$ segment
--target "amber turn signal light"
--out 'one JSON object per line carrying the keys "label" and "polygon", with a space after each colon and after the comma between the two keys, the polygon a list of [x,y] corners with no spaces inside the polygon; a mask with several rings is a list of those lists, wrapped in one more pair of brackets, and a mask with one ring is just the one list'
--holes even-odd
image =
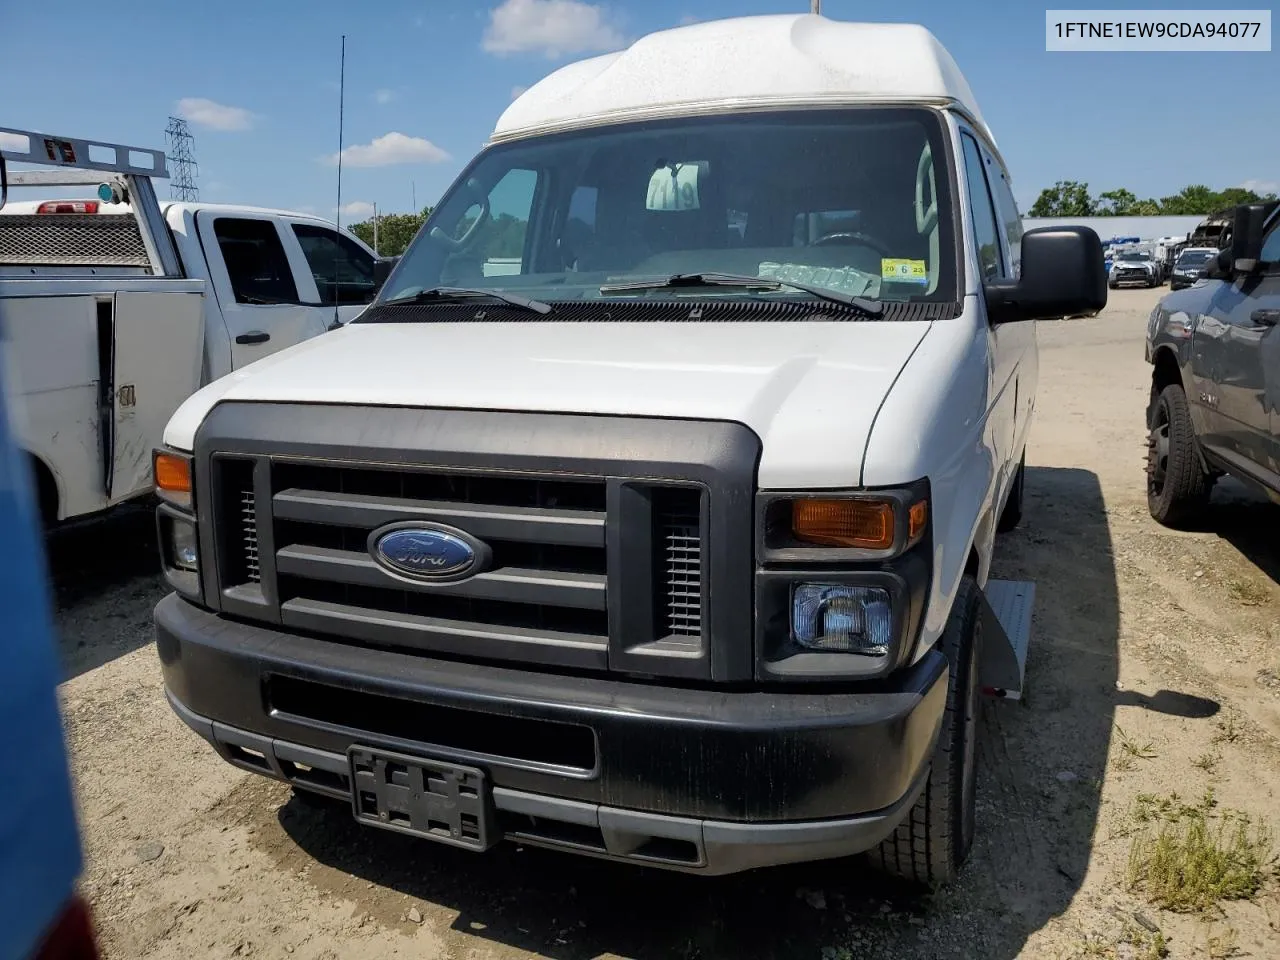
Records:
{"label": "amber turn signal light", "polygon": [[918,541],[925,531],[928,518],[928,502],[923,499],[911,505],[908,514],[908,542],[912,544]]}
{"label": "amber turn signal light", "polygon": [[808,543],[846,548],[887,549],[893,547],[895,538],[894,507],[892,503],[880,501],[848,499],[800,499],[792,502],[792,532],[796,539]]}
{"label": "amber turn signal light", "polygon": [[171,453],[157,451],[154,458],[153,467],[154,481],[157,494],[163,498],[177,504],[189,505],[191,501],[192,482],[191,475],[191,462],[189,458]]}

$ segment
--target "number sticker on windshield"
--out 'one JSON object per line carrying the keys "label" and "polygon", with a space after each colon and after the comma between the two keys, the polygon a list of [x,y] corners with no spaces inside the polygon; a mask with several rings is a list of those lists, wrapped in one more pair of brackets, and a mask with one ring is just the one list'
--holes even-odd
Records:
{"label": "number sticker on windshield", "polygon": [[925,260],[886,258],[881,258],[882,280],[899,282],[927,284],[928,280],[927,268]]}

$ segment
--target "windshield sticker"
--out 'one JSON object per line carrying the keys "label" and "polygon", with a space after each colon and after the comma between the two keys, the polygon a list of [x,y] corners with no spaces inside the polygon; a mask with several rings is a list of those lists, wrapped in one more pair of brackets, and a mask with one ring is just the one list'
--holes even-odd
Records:
{"label": "windshield sticker", "polygon": [[839,268],[816,266],[810,264],[784,263],[766,261],[759,264],[757,274],[760,278],[785,282],[792,281],[859,296],[878,297],[880,280],[872,274],[860,271],[852,267]]}
{"label": "windshield sticker", "polygon": [[881,279],[887,281],[924,284],[929,283],[926,264],[925,260],[888,258],[881,258]]}

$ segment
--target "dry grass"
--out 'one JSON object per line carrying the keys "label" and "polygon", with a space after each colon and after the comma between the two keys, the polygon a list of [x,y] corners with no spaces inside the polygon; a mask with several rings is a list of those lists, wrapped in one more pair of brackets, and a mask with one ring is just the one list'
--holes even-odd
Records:
{"label": "dry grass", "polygon": [[1213,738],[1213,743],[1235,743],[1242,737],[1242,732],[1237,726],[1234,718],[1229,716],[1224,719],[1217,722],[1218,731]]}
{"label": "dry grass", "polygon": [[1118,750],[1114,763],[1114,767],[1122,772],[1126,772],[1132,769],[1138,759],[1148,760],[1156,758],[1152,742],[1140,743],[1127,735],[1122,728],[1116,726]]}
{"label": "dry grass", "polygon": [[1176,913],[1206,912],[1226,900],[1251,900],[1275,872],[1270,831],[1239,811],[1213,812],[1217,806],[1211,791],[1196,805],[1185,804],[1174,794],[1167,798],[1140,796],[1134,810],[1134,818],[1147,826],[1132,839],[1126,878],[1129,889],[1142,893],[1153,904]]}
{"label": "dry grass", "polygon": [[1232,579],[1228,584],[1228,593],[1231,599],[1244,606],[1259,606],[1269,601],[1269,593],[1266,588],[1250,580]]}
{"label": "dry grass", "polygon": [[1206,951],[1209,960],[1229,960],[1243,955],[1238,945],[1238,933],[1232,928],[1228,927],[1221,934],[1208,936]]}
{"label": "dry grass", "polygon": [[1197,759],[1192,762],[1195,767],[1207,773],[1214,774],[1217,765],[1222,758],[1219,754],[1206,752],[1200,755]]}

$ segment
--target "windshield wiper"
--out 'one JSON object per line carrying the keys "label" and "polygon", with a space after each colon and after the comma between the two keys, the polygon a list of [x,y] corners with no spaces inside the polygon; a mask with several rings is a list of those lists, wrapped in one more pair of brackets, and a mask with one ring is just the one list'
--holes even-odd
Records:
{"label": "windshield wiper", "polygon": [[555,311],[550,304],[537,300],[492,290],[450,287],[435,287],[396,297],[382,302],[387,305],[399,305],[436,302],[456,302],[465,300],[482,299],[494,300],[510,306],[545,315]]}
{"label": "windshield wiper", "polygon": [[850,307],[869,317],[882,316],[884,309],[883,303],[876,300],[800,283],[734,274],[707,272],[705,273],[676,274],[661,278],[626,281],[602,285],[599,289],[600,293],[609,293],[683,287],[721,286],[767,290],[780,290],[785,287],[805,292],[821,300]]}

